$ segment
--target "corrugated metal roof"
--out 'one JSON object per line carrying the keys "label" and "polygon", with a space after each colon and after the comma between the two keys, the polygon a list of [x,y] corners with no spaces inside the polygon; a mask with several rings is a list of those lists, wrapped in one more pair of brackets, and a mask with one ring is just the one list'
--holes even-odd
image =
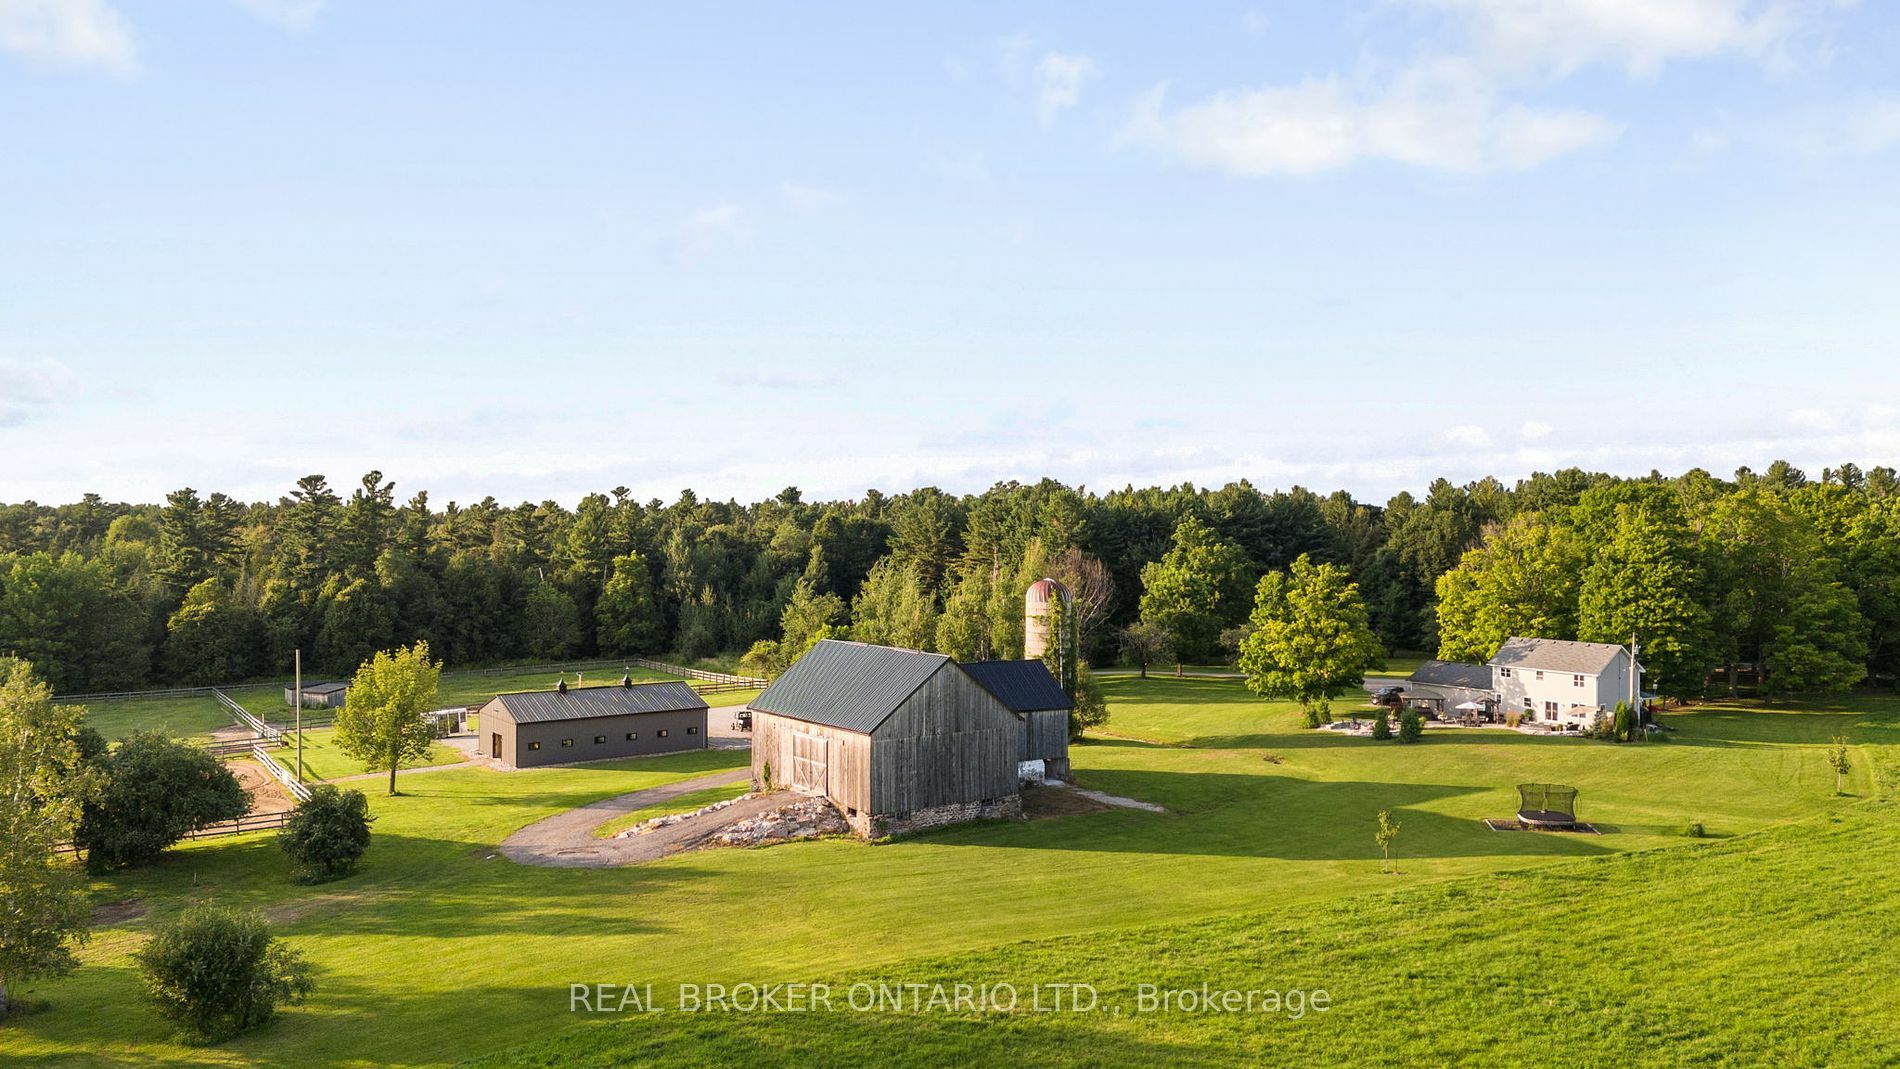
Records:
{"label": "corrugated metal roof", "polygon": [[633,714],[705,709],[708,702],[684,682],[662,681],[635,684],[631,686],[611,685],[569,688],[565,691],[547,690],[499,694],[493,699],[516,724],[551,722]]}
{"label": "corrugated metal roof", "polygon": [[944,655],[829,639],[818,642],[748,705],[753,710],[864,733],[870,733],[927,680],[951,660]]}
{"label": "corrugated metal roof", "polygon": [[1469,689],[1490,690],[1493,685],[1493,673],[1490,666],[1432,660],[1426,660],[1408,678],[1409,682],[1432,685]]}
{"label": "corrugated metal roof", "polygon": [[980,684],[1014,712],[1073,709],[1073,702],[1041,660],[992,660],[963,663],[959,665]]}
{"label": "corrugated metal roof", "polygon": [[[327,681],[323,682],[312,682],[303,684],[303,694],[327,694],[342,691],[346,691],[351,684],[346,681]],[[295,688],[286,685],[287,690]]]}
{"label": "corrugated metal roof", "polygon": [[1489,664],[1494,666],[1552,671],[1576,674],[1601,675],[1625,649],[1620,645],[1535,638],[1512,637],[1506,640]]}

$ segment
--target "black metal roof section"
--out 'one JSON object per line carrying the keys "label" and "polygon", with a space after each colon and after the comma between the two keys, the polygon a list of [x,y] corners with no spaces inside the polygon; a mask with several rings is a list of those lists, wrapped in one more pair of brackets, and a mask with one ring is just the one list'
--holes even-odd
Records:
{"label": "black metal roof section", "polygon": [[827,639],[816,643],[748,706],[753,710],[869,734],[936,672],[951,662],[948,656],[867,644]]}
{"label": "black metal roof section", "polygon": [[1493,676],[1491,666],[1433,660],[1425,660],[1408,678],[1409,682],[1439,686],[1481,690],[1492,690]]}
{"label": "black metal roof section", "polygon": [[962,663],[961,667],[1014,713],[1052,710],[1071,710],[1074,703],[1041,660],[992,660]]}
{"label": "black metal roof section", "polygon": [[684,682],[662,681],[630,685],[607,685],[499,694],[493,700],[517,724],[562,721],[634,714],[707,709],[707,701]]}

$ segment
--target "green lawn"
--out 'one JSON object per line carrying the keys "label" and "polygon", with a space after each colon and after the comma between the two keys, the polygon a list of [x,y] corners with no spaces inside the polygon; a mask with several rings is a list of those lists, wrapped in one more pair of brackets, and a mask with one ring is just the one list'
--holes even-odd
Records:
{"label": "green lawn", "polygon": [[96,702],[87,705],[86,721],[108,739],[118,739],[136,730],[155,730],[179,737],[205,736],[215,729],[232,726],[233,720],[214,699],[208,696],[184,696],[122,699]]}
{"label": "green lawn", "polygon": [[691,791],[664,802],[634,810],[604,823],[593,830],[597,838],[607,838],[651,819],[682,813],[690,813],[717,802],[740,797],[751,789],[750,783],[743,782]]}
{"label": "green lawn", "polygon": [[[333,728],[307,729],[304,733],[303,757],[306,781],[320,781],[370,772],[363,764],[344,755],[335,745]],[[466,759],[463,752],[442,743],[433,743],[427,757],[403,764],[405,768],[454,763]],[[291,744],[272,751],[273,755],[288,768],[294,769],[297,751],[293,735],[288,737]]]}
{"label": "green lawn", "polygon": [[[1900,1059],[1900,1027],[1887,996],[1900,964],[1900,902],[1886,878],[1900,863],[1900,828],[1890,807],[1771,830],[1758,836],[1417,887],[1403,871],[1377,891],[1311,906],[1280,907],[1208,921],[1065,938],[824,978],[834,990],[834,1012],[753,1014],[667,1012],[598,1024],[479,1060],[481,1069],[798,1064],[915,1067],[948,1065],[1147,1066],[1317,1065],[1728,1066],[1888,1067]],[[1014,985],[1021,1008],[1039,984],[1088,983],[1093,1012],[853,1012],[850,992],[855,984]],[[1161,1006],[1141,988],[1197,993],[1204,982],[1217,990],[1303,992],[1300,1011],[1213,1014]],[[677,1010],[678,989],[660,989],[654,1001]],[[1317,991],[1327,993],[1328,1010],[1312,1009]]]}
{"label": "green lawn", "polygon": [[[1865,699],[1792,711],[1717,706],[1669,717],[1679,729],[1668,744],[1624,746],[1493,732],[1433,733],[1414,747],[1300,731],[1291,705],[1258,702],[1232,680],[1109,680],[1113,730],[1127,736],[1077,746],[1073,755],[1079,781],[1167,806],[1167,813],[1115,810],[1036,821],[966,826],[877,846],[835,839],[752,851],[709,851],[616,871],[524,868],[495,857],[493,847],[517,827],[579,804],[745,760],[731,750],[507,774],[475,768],[410,776],[396,799],[373,795],[376,840],[361,872],[348,881],[309,889],[286,882],[283,860],[265,834],[187,844],[150,870],[115,876],[97,885],[100,902],[138,899],[152,912],[99,933],[73,977],[39,987],[53,1008],[7,1027],[8,1065],[441,1065],[581,1023],[565,1009],[568,983],[794,980],[920,968],[916,961],[988,953],[1015,940],[1059,938],[1090,960],[1133,960],[1154,940],[1126,929],[1211,923],[1250,931],[1260,923],[1217,919],[1273,912],[1279,927],[1312,910],[1381,916],[1388,891],[1484,876],[1463,914],[1513,903],[1556,918],[1588,905],[1588,885],[1554,873],[1522,894],[1493,874],[1581,861],[1592,874],[1621,851],[1662,847],[1702,850],[1676,833],[1692,817],[1720,836],[1740,836],[1794,819],[1853,813],[1861,799],[1836,799],[1823,757],[1827,737],[1844,727],[1858,742],[1849,792],[1872,794],[1872,757],[1899,742],[1900,701]],[[207,1051],[177,1047],[140,1004],[127,955],[155,919],[202,898],[270,908],[285,936],[322,968],[318,996],[266,1030]],[[1582,787],[1583,815],[1604,827],[1604,836],[1490,833],[1476,818],[1510,814],[1519,780],[1557,780]],[[956,1056],[971,1026],[942,1020],[922,1027],[904,1020],[848,1041],[913,1043],[913,1059]],[[1378,809],[1392,808],[1403,822],[1404,876],[1381,876],[1371,833]],[[1130,1045],[1060,1053],[1069,1060],[1113,1065],[1142,1051],[1138,1034]],[[1384,956],[1395,982],[1439,964]],[[1021,1060],[1050,1060],[1058,1052],[1027,1047],[1032,1031],[1017,1033]],[[1371,946],[1402,929],[1368,922],[1360,933]],[[1572,898],[1538,898],[1547,886],[1576,889]],[[1243,1048],[1195,1055],[1244,1060]],[[985,960],[1026,961],[1019,947]],[[1511,971],[1460,978],[1472,985]]]}

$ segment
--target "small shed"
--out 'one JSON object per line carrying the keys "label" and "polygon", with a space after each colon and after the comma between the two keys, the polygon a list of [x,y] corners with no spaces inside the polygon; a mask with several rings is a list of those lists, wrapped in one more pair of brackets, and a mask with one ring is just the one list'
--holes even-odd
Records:
{"label": "small shed", "polygon": [[[344,706],[347,691],[350,685],[347,681],[306,682],[302,688],[302,706],[308,708],[340,708]],[[284,697],[287,704],[298,704],[298,692],[294,686],[284,688]]]}
{"label": "small shed", "polygon": [[963,669],[1021,718],[1019,763],[1040,763],[1042,775],[1066,780],[1070,773],[1069,757],[1070,721],[1074,703],[1041,660],[993,660],[962,663]]}
{"label": "small shed", "polygon": [[1022,719],[948,656],[839,640],[821,640],[748,705],[753,715],[753,773],[756,781],[829,798],[856,833],[871,838],[968,820],[1020,816],[1019,771]]}
{"label": "small shed", "polygon": [[674,752],[707,748],[707,702],[683,681],[639,683],[624,681],[620,684],[570,688],[564,682],[549,690],[498,694],[479,710],[482,754],[517,768]]}

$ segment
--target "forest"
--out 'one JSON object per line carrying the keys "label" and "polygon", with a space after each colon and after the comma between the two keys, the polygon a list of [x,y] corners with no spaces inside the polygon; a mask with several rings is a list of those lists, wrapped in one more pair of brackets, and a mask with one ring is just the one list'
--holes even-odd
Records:
{"label": "forest", "polygon": [[791,487],[764,501],[637,500],[624,488],[585,496],[572,509],[554,501],[434,506],[425,491],[402,498],[380,471],[341,491],[314,474],[271,503],[181,488],[155,504],[110,503],[91,493],[73,504],[0,504],[0,651],[30,659],[61,694],[284,677],[295,648],[314,672],[346,673],[376,650],[422,638],[452,666],[628,655],[734,660],[768,673],[826,634],[945,652],[961,658],[1021,655],[1023,588],[1046,575],[1070,587],[1086,658],[1100,666],[1128,658],[1231,662],[1244,636],[1258,580],[1305,557],[1345,568],[1384,647],[1481,661],[1510,633],[1643,644],[1653,687],[1678,698],[1741,682],[1769,693],[1836,691],[1870,679],[1891,685],[1900,653],[1900,481],[1892,468],[1829,467],[1816,478],[1780,460],[1763,470],[1623,478],[1571,469],[1515,481],[1434,482],[1421,497],[1402,492],[1381,504],[1300,489],[1262,491],[1243,481],[1220,487],[1127,488],[1101,493],[1048,480],[957,496],[934,488],[817,503]]}

